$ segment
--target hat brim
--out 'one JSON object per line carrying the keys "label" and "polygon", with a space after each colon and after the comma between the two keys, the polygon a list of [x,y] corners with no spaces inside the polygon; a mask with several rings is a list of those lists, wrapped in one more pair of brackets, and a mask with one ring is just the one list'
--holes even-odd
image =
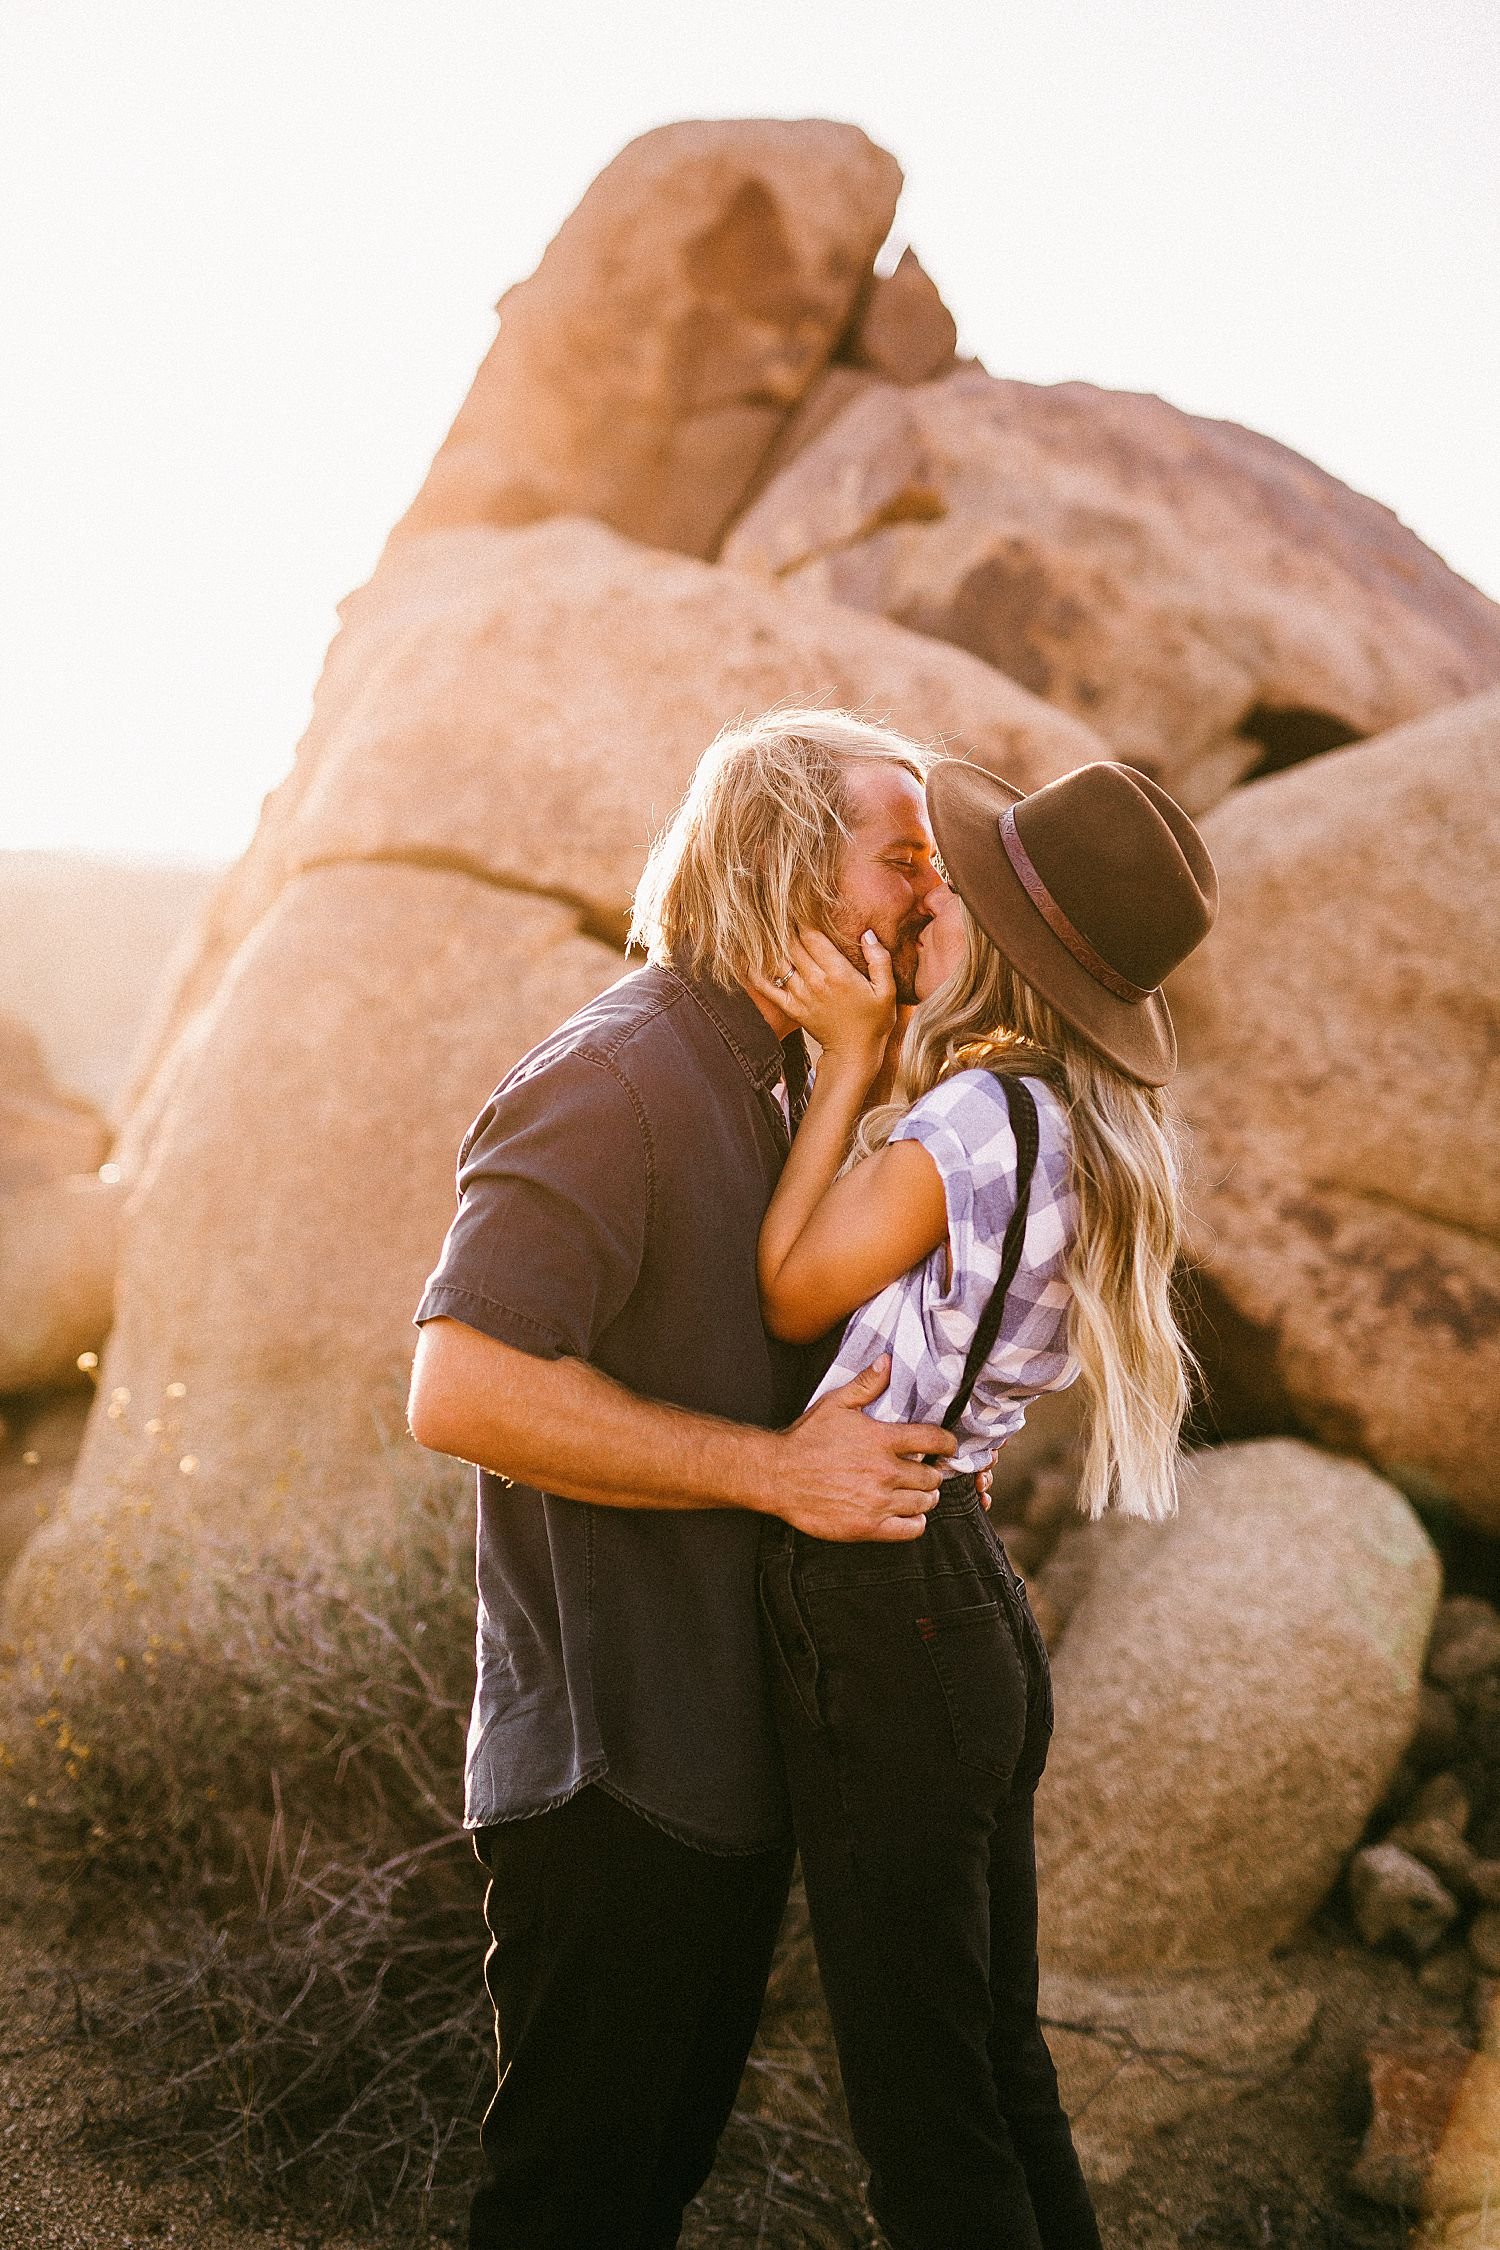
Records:
{"label": "hat brim", "polygon": [[927,806],[936,844],[952,885],[979,924],[1020,975],[1125,1074],[1147,1085],[1165,1085],[1177,1071],[1178,1049],[1170,1014],[1159,990],[1141,1002],[1124,1001],[1112,993],[1086,970],[1045,920],[1011,864],[1000,835],[1000,816],[1027,793],[979,766],[960,759],[945,759],[932,766],[926,781]]}

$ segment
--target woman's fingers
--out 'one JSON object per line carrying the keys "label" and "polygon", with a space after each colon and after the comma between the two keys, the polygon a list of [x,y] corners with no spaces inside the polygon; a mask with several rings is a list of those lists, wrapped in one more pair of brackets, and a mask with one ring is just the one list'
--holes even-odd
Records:
{"label": "woman's fingers", "polygon": [[873,992],[882,1003],[893,1007],[896,995],[891,956],[872,930],[865,930],[861,940],[868,975]]}
{"label": "woman's fingers", "polygon": [[811,926],[799,926],[795,941],[806,958],[824,968],[836,971],[840,965],[847,965],[843,954],[826,933]]}
{"label": "woman's fingers", "polygon": [[806,1025],[808,1000],[804,987],[795,972],[786,977],[770,978],[751,970],[746,977],[747,985],[754,994],[780,1010],[796,1024]]}
{"label": "woman's fingers", "polygon": [[860,1026],[863,1033],[887,1033],[894,1013],[895,989],[889,955],[871,930],[861,934],[859,961],[852,960],[824,933],[808,928],[799,929],[794,942],[797,984],[815,1006],[836,1011],[844,1020]]}
{"label": "woman's fingers", "polygon": [[794,1015],[801,1008],[816,1004],[827,992],[829,980],[824,964],[813,955],[805,941],[809,933],[801,931],[790,940],[787,957],[769,977],[757,971],[749,972],[746,980],[751,990]]}
{"label": "woman's fingers", "polygon": [[868,980],[861,971],[825,933],[809,927],[799,928],[793,942],[793,957],[797,968],[806,983],[813,989],[841,990],[848,993],[857,993]]}
{"label": "woman's fingers", "polygon": [[781,990],[768,978],[758,971],[751,969],[746,972],[746,982],[755,995],[779,1005],[782,997]]}
{"label": "woman's fingers", "polygon": [[860,947],[865,966],[850,960],[824,932],[802,927],[788,939],[788,957],[768,972],[747,975],[747,986],[756,997],[780,1010],[787,1019],[812,1035],[826,1055],[836,1048],[864,1062],[877,1057],[887,1044],[894,1019],[894,988],[888,955],[870,933]]}

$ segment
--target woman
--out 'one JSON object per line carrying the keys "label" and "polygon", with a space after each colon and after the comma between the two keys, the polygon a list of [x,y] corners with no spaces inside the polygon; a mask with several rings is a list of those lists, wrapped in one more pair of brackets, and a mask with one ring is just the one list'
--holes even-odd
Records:
{"label": "woman", "polygon": [[1176,1511],[1174,1465],[1193,1359],[1172,1313],[1170,1278],[1179,1240],[1184,1131],[1165,1087],[1176,1066],[1176,1042],[1159,983],[1207,934],[1218,908],[1215,869],[1190,819],[1150,778],[1112,760],[1088,765],[1030,794],[954,760],[934,767],[925,788],[946,885],[934,895],[892,1101],[865,1111],[896,1016],[889,959],[867,932],[864,975],[815,932],[761,993],[810,1031],[822,1049],[811,1098],[760,1235],[759,1272],[767,1325],[789,1341],[811,1340],[851,1314],[824,1390],[888,1352],[892,1379],[871,1413],[946,1424],[960,1441],[932,1511],[911,1539],[834,1545],[774,1524],[763,1556],[760,1599],[814,1935],[856,2138],[871,2168],[870,2203],[895,2250],[1094,2250],[1100,2238],[1037,2012],[1038,1976],[1033,1800],[1054,1723],[1048,1654],[1021,1581],[988,1523],[973,1473],[1021,1424],[1030,1397],[1083,1378],[1087,1429],[1079,1506],[1159,1519]]}

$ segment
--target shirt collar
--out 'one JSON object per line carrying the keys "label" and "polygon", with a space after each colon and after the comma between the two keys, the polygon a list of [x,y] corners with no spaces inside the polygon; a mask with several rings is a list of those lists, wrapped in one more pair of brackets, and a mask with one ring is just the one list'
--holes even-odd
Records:
{"label": "shirt collar", "polygon": [[786,1061],[780,1040],[751,997],[741,986],[727,987],[703,975],[690,964],[670,967],[668,972],[684,986],[714,1024],[756,1087],[769,1091],[785,1073]]}

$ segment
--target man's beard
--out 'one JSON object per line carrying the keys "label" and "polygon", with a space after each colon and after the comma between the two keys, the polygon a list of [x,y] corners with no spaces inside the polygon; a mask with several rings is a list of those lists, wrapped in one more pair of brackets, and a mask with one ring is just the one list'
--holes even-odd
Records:
{"label": "man's beard", "polygon": [[[916,1004],[918,996],[915,987],[920,937],[931,917],[923,915],[902,925],[889,949],[897,1002],[906,1006]],[[863,973],[868,974],[861,942],[837,930],[831,930],[829,934],[845,957]]]}

